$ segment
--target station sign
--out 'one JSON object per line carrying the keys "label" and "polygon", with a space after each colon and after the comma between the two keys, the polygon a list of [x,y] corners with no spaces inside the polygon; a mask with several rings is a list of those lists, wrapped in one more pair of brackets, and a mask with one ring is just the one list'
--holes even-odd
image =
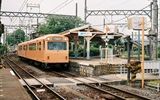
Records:
{"label": "station sign", "polygon": [[110,39],[114,39],[114,35],[108,35],[107,38]]}
{"label": "station sign", "polygon": [[[128,20],[128,29],[139,30],[143,29],[142,28],[141,25],[142,27],[142,17],[130,17]],[[147,29],[147,19],[148,18],[144,17],[144,29]]]}
{"label": "station sign", "polygon": [[92,33],[90,32],[78,32],[78,36],[92,36]]}

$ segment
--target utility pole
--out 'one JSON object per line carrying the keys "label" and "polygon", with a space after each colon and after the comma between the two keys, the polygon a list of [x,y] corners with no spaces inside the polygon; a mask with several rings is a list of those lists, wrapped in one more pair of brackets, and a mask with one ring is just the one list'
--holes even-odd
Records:
{"label": "utility pole", "polygon": [[[152,7],[152,17],[151,21],[152,19],[151,23],[152,21],[151,28],[151,32],[150,36],[153,40],[151,44],[152,44],[154,45],[150,47],[154,48],[150,50],[154,50],[153,51],[152,55],[152,59],[157,60],[158,56],[157,58],[157,53],[158,39],[158,7],[157,0],[153,0]],[[152,52],[152,51],[149,51],[151,52]]]}
{"label": "utility pole", "polygon": [[[84,15],[85,24],[87,21],[87,0],[85,0]],[[86,41],[84,37],[84,44],[83,42],[84,47],[83,52],[83,57],[85,57],[86,50],[85,52],[86,45]]]}
{"label": "utility pole", "polygon": [[[79,57],[78,56],[78,35],[74,35],[74,40],[75,48],[74,50],[75,58]],[[76,1],[76,10],[75,8],[76,19],[78,16],[78,5]],[[76,27],[78,27],[78,23],[76,21],[75,26]]]}
{"label": "utility pole", "polygon": [[[34,9],[37,9],[36,12],[40,13],[40,4],[32,4],[32,3],[28,3],[26,7],[27,12],[33,12],[33,7]],[[33,24],[33,19],[31,19],[31,18],[28,20],[28,26],[29,26],[29,29],[28,30],[30,35],[33,32],[34,29],[33,29],[32,24]],[[36,28],[38,28],[39,18],[37,17],[37,20],[36,20]],[[37,11],[37,10],[39,10]]]}
{"label": "utility pole", "polygon": [[[149,57],[151,61],[152,59],[152,53],[151,52],[153,51],[152,48],[153,50],[152,45],[152,38],[150,37],[148,37],[149,41]],[[151,16],[150,19],[151,23],[152,23],[152,8],[153,2],[151,2],[150,5],[150,13],[151,11],[150,16]],[[150,31],[149,34],[152,34],[152,31],[153,30],[151,30]],[[152,29],[152,26],[151,24],[151,27],[151,28]]]}
{"label": "utility pole", "polygon": [[76,7],[75,14],[77,18],[78,16],[78,3],[76,1]]}
{"label": "utility pole", "polygon": [[141,24],[142,30],[142,54],[141,63],[141,67],[142,81],[142,85],[141,83],[143,89],[144,87],[144,17],[142,17],[142,23],[141,21],[142,26]]}
{"label": "utility pole", "polygon": [[[1,11],[2,0],[0,0],[0,13]],[[0,33],[0,44],[1,42],[1,34],[3,33]],[[0,16],[0,23],[1,21],[1,14]]]}
{"label": "utility pole", "polygon": [[105,29],[105,26],[106,22],[104,17],[103,22],[103,29]]}
{"label": "utility pole", "polygon": [[[130,64],[130,54],[131,56],[130,43],[131,39],[129,35],[127,38],[127,45],[128,57],[128,62],[127,60],[128,64]],[[130,76],[131,72],[129,71],[132,69],[128,68],[127,76],[127,80],[130,85]]]}
{"label": "utility pole", "polygon": [[141,46],[140,41],[140,30],[138,30],[138,59],[140,62],[140,54],[141,56],[140,50]]}
{"label": "utility pole", "polygon": [[85,0],[85,5],[84,14],[84,18],[86,24],[87,18],[87,0]]}

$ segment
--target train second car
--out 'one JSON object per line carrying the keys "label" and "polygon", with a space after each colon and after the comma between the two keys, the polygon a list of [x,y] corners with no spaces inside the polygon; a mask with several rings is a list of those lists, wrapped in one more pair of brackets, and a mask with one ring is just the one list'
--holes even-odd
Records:
{"label": "train second car", "polygon": [[20,58],[22,58],[27,59],[36,63],[41,64],[41,66],[45,67],[46,68],[51,67],[51,66],[56,64],[67,65],[69,62],[69,42],[68,37],[62,35],[54,34],[49,34],[51,35],[46,35],[35,39],[18,44],[18,48],[17,53]]}

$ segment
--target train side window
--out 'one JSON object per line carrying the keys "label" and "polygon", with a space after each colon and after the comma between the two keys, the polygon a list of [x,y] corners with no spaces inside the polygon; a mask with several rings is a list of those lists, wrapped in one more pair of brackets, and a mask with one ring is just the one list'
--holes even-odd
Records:
{"label": "train side window", "polygon": [[41,50],[41,43],[40,41],[37,45],[37,49],[40,50]]}
{"label": "train side window", "polygon": [[25,44],[23,47],[23,50],[25,50]]}
{"label": "train side window", "polygon": [[26,50],[28,50],[28,45],[26,45]]}
{"label": "train side window", "polygon": [[22,50],[22,46],[19,46],[18,50],[19,48],[20,52]]}
{"label": "train side window", "polygon": [[36,50],[36,43],[31,43],[33,44],[29,44],[29,50]]}
{"label": "train side window", "polygon": [[27,50],[27,45],[25,45],[25,50]]}
{"label": "train side window", "polygon": [[37,43],[37,50],[39,50],[39,43]]}
{"label": "train side window", "polygon": [[30,43],[29,46],[29,50],[32,50],[32,47]]}
{"label": "train side window", "polygon": [[43,50],[45,50],[45,41],[43,39]]}

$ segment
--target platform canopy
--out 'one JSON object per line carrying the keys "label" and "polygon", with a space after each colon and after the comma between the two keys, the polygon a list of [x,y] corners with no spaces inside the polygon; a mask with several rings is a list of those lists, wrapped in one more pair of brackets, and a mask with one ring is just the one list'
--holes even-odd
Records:
{"label": "platform canopy", "polygon": [[79,27],[68,30],[60,33],[61,34],[65,35],[78,34],[80,32],[91,32],[92,34],[101,35],[105,35],[105,33],[104,32],[92,27],[91,25],[86,25]]}

